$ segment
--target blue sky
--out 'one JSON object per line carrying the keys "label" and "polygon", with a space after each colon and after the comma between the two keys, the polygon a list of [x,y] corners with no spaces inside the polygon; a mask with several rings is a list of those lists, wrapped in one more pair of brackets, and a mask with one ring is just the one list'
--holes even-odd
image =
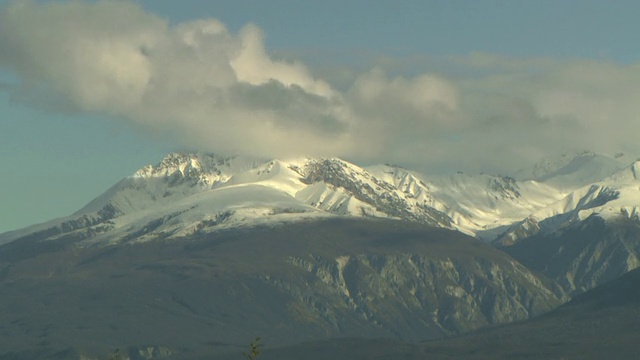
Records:
{"label": "blue sky", "polygon": [[[123,2],[78,2],[16,1],[0,0],[0,215],[0,233],[72,213],[124,177],[173,150],[198,150],[269,156],[307,155],[338,156],[363,163],[393,162],[427,171],[479,171],[510,172],[529,161],[569,150],[586,148],[608,154],[620,151],[637,153],[637,95],[640,91],[636,17],[640,6],[636,1],[357,1],[192,1],[146,0]],[[152,83],[162,82],[162,91],[148,87]],[[225,96],[224,106],[213,101]],[[187,44],[186,33],[196,36]],[[213,18],[216,22],[193,22]]]}
{"label": "blue sky", "polygon": [[270,49],[290,51],[294,50],[362,51],[366,53],[401,56],[413,54],[448,55],[465,55],[473,51],[524,57],[555,57],[611,59],[622,62],[634,62],[638,56],[634,50],[636,26],[635,11],[640,5],[633,1],[567,0],[511,1],[432,1],[402,0],[393,2],[364,0],[309,2],[290,0],[260,1],[235,0],[232,5],[224,1],[186,1],[182,6],[171,0],[139,1],[146,8],[176,22],[207,16],[219,18],[233,30],[238,30],[248,22],[256,23],[267,32],[267,44]]}

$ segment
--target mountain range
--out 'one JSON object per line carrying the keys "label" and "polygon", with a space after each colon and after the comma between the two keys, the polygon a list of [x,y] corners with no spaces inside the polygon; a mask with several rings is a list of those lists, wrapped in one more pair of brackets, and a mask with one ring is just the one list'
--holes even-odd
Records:
{"label": "mountain range", "polygon": [[363,168],[340,159],[263,160],[202,154],[171,153],[155,166],[146,166],[117,184],[74,214],[66,218],[0,235],[0,243],[6,243],[33,232],[48,231],[57,236],[74,232],[77,237],[86,236],[97,242],[124,238],[133,231],[146,232],[144,239],[185,236],[191,232],[263,221],[272,222],[331,216],[390,218],[422,223],[433,226],[457,230],[490,242],[511,243],[542,228],[551,231],[569,221],[582,220],[591,214],[610,219],[618,216],[637,217],[639,162],[626,166],[618,160],[583,151],[565,162],[534,166],[518,173],[538,177],[517,179],[508,176],[455,174],[450,176],[429,176],[395,166],[381,165]]}
{"label": "mountain range", "polygon": [[538,316],[575,297],[640,267],[640,162],[582,152],[545,160],[518,172],[515,177],[484,174],[429,175],[391,165],[359,166],[338,158],[260,159],[197,153],[170,153],[159,164],[146,166],[119,182],[71,216],[0,235],[0,306],[5,314],[0,330],[8,344],[0,358],[61,359],[92,358],[117,347],[127,349],[130,358],[192,358],[241,350],[243,341],[264,333],[270,346],[291,346],[306,341],[351,337],[382,338],[412,341],[445,337]]}

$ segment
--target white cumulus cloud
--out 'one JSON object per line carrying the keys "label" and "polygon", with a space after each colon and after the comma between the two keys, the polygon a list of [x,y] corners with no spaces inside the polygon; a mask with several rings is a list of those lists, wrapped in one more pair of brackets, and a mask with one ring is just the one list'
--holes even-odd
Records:
{"label": "white cumulus cloud", "polygon": [[22,85],[13,92],[30,94],[29,101],[51,102],[51,98],[62,99],[60,106],[70,106],[79,111],[103,112],[128,119],[138,126],[152,130],[168,132],[188,146],[208,150],[269,156],[284,155],[289,153],[328,154],[338,151],[346,151],[349,121],[343,114],[341,101],[328,84],[311,76],[303,64],[273,60],[265,51],[260,29],[250,23],[237,34],[230,33],[223,24],[214,19],[198,20],[169,26],[166,21],[130,2],[55,2],[42,4],[31,1],[16,1],[4,9],[0,16],[0,64],[18,71]]}
{"label": "white cumulus cloud", "polygon": [[546,155],[574,149],[587,149],[608,153],[620,151],[640,153],[636,137],[640,117],[640,66],[581,60],[517,59],[478,53],[452,59],[447,63],[465,76],[427,68],[420,72],[418,62],[409,76],[393,70],[393,61],[360,74],[345,68],[348,80],[338,79],[342,92],[314,74],[302,61],[286,61],[272,57],[265,47],[262,30],[251,24],[232,34],[218,19],[201,19],[173,25],[129,1],[63,2],[41,2],[18,0],[0,9],[0,68],[17,74],[18,82],[2,84],[1,91],[9,91],[15,98],[51,110],[100,112],[131,123],[136,128],[168,134],[183,147],[208,151],[266,156],[343,156],[357,161],[397,163],[429,169],[463,169],[502,172],[510,171]]}

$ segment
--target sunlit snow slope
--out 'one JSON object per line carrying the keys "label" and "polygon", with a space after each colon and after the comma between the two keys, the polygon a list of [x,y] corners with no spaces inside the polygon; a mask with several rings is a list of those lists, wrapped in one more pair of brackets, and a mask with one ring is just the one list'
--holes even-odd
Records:
{"label": "sunlit snow slope", "polygon": [[592,214],[608,218],[618,216],[637,217],[640,202],[637,183],[637,163],[622,171],[619,159],[613,159],[583,151],[572,157],[564,155],[557,159],[546,160],[520,172],[522,179],[488,174],[471,175],[459,173],[448,176],[430,176],[391,165],[380,165],[363,168],[340,159],[265,159],[230,157],[208,154],[171,153],[155,166],[148,165],[121,181],[71,216],[0,235],[0,244],[40,232],[48,238],[69,237],[95,243],[182,237],[221,228],[334,216],[393,218],[458,230],[485,240],[508,244],[546,228],[552,230],[569,221],[579,221]]}
{"label": "sunlit snow slope", "polygon": [[300,159],[287,161],[228,158],[207,154],[188,154],[172,153],[155,166],[147,166],[121,181],[72,216],[21,230],[0,235],[0,244],[41,231],[51,239],[73,233],[75,237],[93,243],[127,241],[134,238],[139,241],[163,238],[177,238],[212,229],[268,222],[292,221],[313,217],[342,216],[395,218],[424,223],[439,227],[452,228],[451,219],[421,199],[417,199],[355,165],[339,159]]}

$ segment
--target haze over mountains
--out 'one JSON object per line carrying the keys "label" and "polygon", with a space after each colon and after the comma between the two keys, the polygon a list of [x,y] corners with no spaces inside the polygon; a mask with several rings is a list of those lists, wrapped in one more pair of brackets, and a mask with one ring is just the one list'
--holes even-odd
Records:
{"label": "haze over mountains", "polygon": [[4,358],[74,358],[105,355],[115,347],[126,348],[131,358],[188,358],[238,351],[254,335],[266,335],[270,346],[289,346],[305,341],[347,337],[390,338],[402,341],[416,341],[464,333],[487,326],[527,319],[548,312],[571,298],[640,266],[640,163],[584,152],[548,160],[522,170],[518,178],[486,174],[458,174],[434,177],[391,165],[361,167],[338,158],[261,159],[172,152],[156,165],[143,167],[70,216],[0,235],[0,288],[4,296],[0,305],[11,313],[0,329],[9,343]]}

